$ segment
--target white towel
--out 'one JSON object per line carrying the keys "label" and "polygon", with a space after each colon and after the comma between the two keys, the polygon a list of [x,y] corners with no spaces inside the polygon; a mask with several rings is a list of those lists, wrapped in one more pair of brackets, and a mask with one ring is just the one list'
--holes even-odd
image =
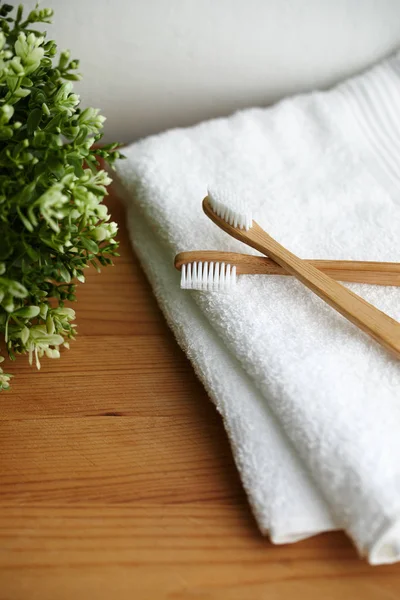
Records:
{"label": "white towel", "polygon": [[[215,249],[250,252],[248,247],[229,237],[204,216],[200,205],[208,184],[222,183],[251,198],[254,217],[268,232],[298,255],[309,258],[400,261],[400,113],[400,54],[330,91],[298,96],[267,109],[252,109],[186,129],[178,129],[135,143],[125,151],[128,160],[121,162],[117,170],[128,201],[131,238],[173,330],[223,416],[241,476],[259,525],[276,543],[294,540],[334,528],[342,528],[352,537],[358,549],[373,564],[400,560],[400,363],[293,278],[240,276],[236,290],[229,294],[179,291],[179,277],[171,265],[176,252],[197,249]],[[349,287],[399,321],[400,317],[400,289],[353,284]]]}

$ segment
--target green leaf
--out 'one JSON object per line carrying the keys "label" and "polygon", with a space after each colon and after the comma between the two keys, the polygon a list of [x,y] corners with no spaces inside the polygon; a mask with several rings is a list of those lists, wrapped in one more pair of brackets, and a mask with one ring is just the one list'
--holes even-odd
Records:
{"label": "green leaf", "polygon": [[54,155],[48,158],[47,165],[51,172],[59,178],[61,178],[64,174],[64,163],[58,156]]}
{"label": "green leaf", "polygon": [[39,260],[40,256],[40,254],[30,245],[25,241],[24,242],[24,247],[29,257],[35,262]]}
{"label": "green leaf", "polygon": [[22,328],[20,332],[21,341],[22,341],[24,345],[28,342],[29,336],[29,328],[25,326],[25,327]]}
{"label": "green leaf", "polygon": [[25,306],[13,312],[14,316],[30,319],[38,316],[40,312],[40,308],[37,306],[31,305],[29,306]]}
{"label": "green leaf", "polygon": [[3,307],[8,313],[12,313],[14,309],[14,304],[12,296],[9,294],[5,294],[1,304]]}
{"label": "green leaf", "polygon": [[33,232],[34,228],[32,224],[28,219],[28,218],[24,216],[19,207],[16,208],[16,209],[19,216],[22,222],[28,231]]}
{"label": "green leaf", "polygon": [[24,286],[19,282],[2,277],[0,277],[0,287],[6,290],[7,293],[17,298],[23,298],[28,295],[28,291],[25,286]]}
{"label": "green leaf", "polygon": [[14,91],[14,96],[16,96],[18,98],[23,98],[27,96],[31,93],[31,90],[29,89],[23,88],[19,88]]}
{"label": "green leaf", "polygon": [[56,345],[56,346],[60,345],[64,342],[64,338],[61,336],[57,334],[49,334],[45,333],[45,334],[36,337],[36,342],[51,345]]}
{"label": "green leaf", "polygon": [[82,237],[81,240],[82,245],[85,249],[94,254],[98,254],[99,249],[98,245],[94,241],[89,238]]}
{"label": "green leaf", "polygon": [[45,303],[41,303],[40,306],[40,316],[42,319],[46,319],[49,308],[49,305]]}
{"label": "green leaf", "polygon": [[82,162],[83,162],[79,155],[76,153],[72,153],[68,154],[67,159],[68,163],[72,165],[74,168],[74,172],[77,177],[81,177],[84,173],[84,170],[82,166]]}
{"label": "green leaf", "polygon": [[59,272],[63,281],[67,282],[65,283],[70,283],[71,281],[71,277],[69,271],[64,267],[66,266],[62,265],[59,268]]}
{"label": "green leaf", "polygon": [[[11,5],[7,4],[3,4],[0,8],[0,17],[6,17],[8,13],[12,11],[14,7]],[[17,21],[19,12],[17,15],[17,19],[16,19]]]}
{"label": "green leaf", "polygon": [[18,77],[14,76],[9,76],[7,77],[6,78],[6,83],[9,90],[11,94],[15,92],[15,91],[19,85],[19,82]]}
{"label": "green leaf", "polygon": [[64,115],[61,113],[59,113],[51,119],[45,128],[45,131],[49,131],[49,132],[53,130],[53,132],[55,128],[58,127],[63,119]]}
{"label": "green leaf", "polygon": [[[23,14],[23,6],[21,3],[18,7],[16,17],[16,23],[18,23],[21,21]],[[8,8],[9,5],[4,5]],[[12,9],[11,5],[10,8]]]}
{"label": "green leaf", "polygon": [[53,334],[55,330],[55,326],[54,321],[51,315],[49,313],[46,319],[46,329],[48,334]]}
{"label": "green leaf", "polygon": [[5,126],[1,126],[3,127],[0,127],[0,140],[6,140],[12,138],[14,132],[12,127]]}
{"label": "green leaf", "polygon": [[41,109],[39,108],[34,108],[29,115],[27,122],[27,126],[28,134],[31,135],[36,131],[41,121],[42,117],[43,114]]}
{"label": "green leaf", "polygon": [[82,77],[80,74],[66,73],[63,75],[64,79],[66,79],[72,81],[79,81],[83,78]]}
{"label": "green leaf", "polygon": [[86,126],[82,125],[78,134],[75,139],[75,145],[81,145],[86,139],[89,132],[88,128]]}

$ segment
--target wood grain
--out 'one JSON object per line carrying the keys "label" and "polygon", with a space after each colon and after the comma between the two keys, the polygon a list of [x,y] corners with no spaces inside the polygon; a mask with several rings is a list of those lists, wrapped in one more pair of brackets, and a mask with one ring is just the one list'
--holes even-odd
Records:
{"label": "wood grain", "polygon": [[[0,395],[0,600],[195,600],[293,600],[300,597],[312,600],[359,600],[398,599],[400,591],[400,566],[373,568],[359,560],[350,542],[340,533],[325,535],[294,545],[273,546],[259,534],[247,504],[232,458],[221,421],[165,324],[139,266],[131,253],[125,230],[121,228],[122,254],[115,267],[100,274],[88,273],[87,283],[80,288],[77,305],[79,336],[69,352],[64,352],[60,361],[43,361],[42,373],[31,369],[23,359],[8,367],[16,374],[11,393]],[[123,212],[117,201],[110,202],[114,218],[123,223]]]}

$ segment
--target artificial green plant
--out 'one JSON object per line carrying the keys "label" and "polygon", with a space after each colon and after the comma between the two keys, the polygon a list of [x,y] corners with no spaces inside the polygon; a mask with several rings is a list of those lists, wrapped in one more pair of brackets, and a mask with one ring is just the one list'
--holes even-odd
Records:
{"label": "artificial green plant", "polygon": [[[61,346],[68,347],[68,340],[75,336],[74,310],[64,305],[65,300],[74,301],[77,282],[85,282],[84,270],[90,263],[97,268],[110,264],[116,253],[116,223],[110,222],[107,207],[102,203],[110,179],[104,170],[99,170],[98,157],[111,164],[120,156],[114,143],[95,149],[94,145],[100,140],[104,119],[95,108],[80,108],[80,98],[73,90],[73,82],[80,79],[77,60],[71,60],[69,51],[62,51],[57,58],[57,47],[54,41],[46,41],[46,34],[33,28],[36,23],[50,23],[54,11],[37,7],[24,18],[22,5],[15,11],[12,6],[0,3],[0,337],[0,347],[13,361],[18,355],[27,353],[40,369],[40,357],[59,358]],[[11,375],[0,369],[0,389],[8,389]]]}

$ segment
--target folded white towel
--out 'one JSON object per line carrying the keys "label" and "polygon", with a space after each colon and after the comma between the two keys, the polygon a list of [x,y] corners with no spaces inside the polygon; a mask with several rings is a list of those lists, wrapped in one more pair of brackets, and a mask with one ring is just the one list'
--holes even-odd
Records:
{"label": "folded white towel", "polygon": [[[372,564],[400,560],[400,363],[292,278],[241,276],[236,289],[229,294],[179,291],[178,274],[173,272],[172,260],[178,250],[215,249],[250,252],[249,248],[226,235],[205,217],[200,206],[208,183],[224,184],[251,198],[254,217],[268,232],[298,255],[311,258],[400,261],[400,115],[400,55],[328,92],[297,96],[268,109],[252,109],[183,130],[174,130],[130,146],[117,170],[128,197],[130,228],[133,242],[176,335],[224,417],[240,472],[260,527],[277,542],[294,540],[336,527],[345,529]],[[400,289],[353,284],[349,287],[399,321],[400,317]]]}

